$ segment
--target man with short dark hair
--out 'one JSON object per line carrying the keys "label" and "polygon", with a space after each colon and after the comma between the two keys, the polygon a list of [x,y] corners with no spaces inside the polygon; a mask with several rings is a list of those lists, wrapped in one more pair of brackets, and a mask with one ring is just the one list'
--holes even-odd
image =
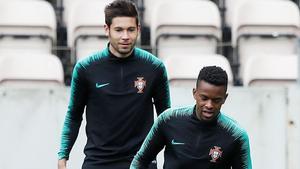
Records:
{"label": "man with short dark hair", "polygon": [[196,86],[193,90],[193,95],[196,102],[195,106],[186,107],[173,109],[169,109],[160,115],[152,127],[141,148],[136,155],[131,165],[130,169],[145,169],[161,150],[165,147],[164,156],[164,169],[252,169],[250,153],[250,149],[248,136],[245,130],[240,127],[236,122],[227,116],[220,112],[221,107],[225,102],[228,95],[227,90],[228,77],[225,71],[219,67],[213,66],[206,66],[200,72],[197,81]]}
{"label": "man with short dark hair", "polygon": [[[116,0],[105,7],[105,24],[104,28],[109,39],[109,43],[107,48],[84,59],[75,64],[72,77],[70,101],[63,128],[59,156],[58,169],[65,169],[67,160],[78,134],[82,119],[84,109],[86,109],[86,117],[87,123],[86,127],[87,141],[84,151],[86,156],[82,168],[85,169],[128,169],[132,160],[142,143],[153,123],[153,103],[158,115],[166,109],[170,107],[170,99],[168,81],[166,70],[164,65],[161,61],[151,54],[141,49],[135,47],[140,28],[138,20],[138,13],[135,6],[132,2],[123,0]],[[156,167],[156,163],[153,163],[153,167]]]}

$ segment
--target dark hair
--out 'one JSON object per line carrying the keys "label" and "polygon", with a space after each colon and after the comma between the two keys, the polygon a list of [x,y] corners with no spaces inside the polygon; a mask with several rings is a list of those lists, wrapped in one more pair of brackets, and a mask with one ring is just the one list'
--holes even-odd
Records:
{"label": "dark hair", "polygon": [[228,77],[226,71],[224,71],[221,67],[215,66],[207,66],[205,67],[204,67],[200,70],[196,84],[196,88],[201,80],[203,80],[211,84],[218,86],[225,86],[225,89],[227,89]]}
{"label": "dark hair", "polygon": [[130,17],[135,17],[137,25],[138,25],[139,22],[137,9],[134,3],[127,0],[115,0],[106,6],[104,11],[105,13],[105,22],[110,28],[110,26],[112,23],[112,19],[116,17],[123,17],[121,16]]}

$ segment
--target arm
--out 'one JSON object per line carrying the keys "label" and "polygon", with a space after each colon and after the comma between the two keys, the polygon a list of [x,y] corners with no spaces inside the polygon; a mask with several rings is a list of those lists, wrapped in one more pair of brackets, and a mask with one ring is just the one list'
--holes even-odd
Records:
{"label": "arm", "polygon": [[169,108],[170,108],[171,104],[170,97],[170,92],[169,85],[166,68],[165,67],[163,63],[162,62],[159,66],[158,71],[156,77],[155,85],[154,90],[154,94],[153,96],[155,107],[157,114],[158,115],[159,115],[165,110]]}
{"label": "arm", "polygon": [[58,162],[58,169],[66,169],[66,161],[68,160],[64,159],[60,159]]}
{"label": "arm", "polygon": [[240,138],[239,137],[236,149],[236,153],[233,154],[234,156],[232,160],[232,169],[252,169],[252,164],[251,160],[250,151],[249,138],[246,132],[244,130],[244,132]]}
{"label": "arm", "polygon": [[60,169],[60,166],[65,166],[66,162],[69,158],[69,154],[73,146],[78,135],[78,134],[82,119],[82,116],[86,102],[87,88],[83,74],[83,66],[78,63],[77,63],[73,71],[71,86],[70,99],[62,131],[61,138],[60,149],[58,153],[59,163],[58,161],[59,166],[58,166]]}
{"label": "arm", "polygon": [[154,160],[157,154],[162,150],[165,145],[165,138],[163,134],[163,127],[164,121],[162,116],[159,116],[157,120],[156,120],[148,134],[143,143],[140,149],[135,156],[131,164],[130,169],[148,169],[148,165],[150,164],[152,160]]}

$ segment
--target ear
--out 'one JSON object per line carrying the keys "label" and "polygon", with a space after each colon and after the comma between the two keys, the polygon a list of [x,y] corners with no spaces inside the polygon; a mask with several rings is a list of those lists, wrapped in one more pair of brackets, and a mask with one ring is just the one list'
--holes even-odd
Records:
{"label": "ear", "polygon": [[139,23],[137,26],[137,36],[140,36],[141,34],[141,25]]}
{"label": "ear", "polygon": [[194,99],[196,100],[197,94],[196,96],[197,91],[194,87],[192,91]]}
{"label": "ear", "polygon": [[141,31],[141,26],[142,25],[138,24],[137,28],[139,35]]}
{"label": "ear", "polygon": [[227,99],[228,93],[226,93],[223,103],[225,103],[226,99]]}
{"label": "ear", "polygon": [[109,36],[109,27],[106,23],[104,26],[105,34],[107,36]]}

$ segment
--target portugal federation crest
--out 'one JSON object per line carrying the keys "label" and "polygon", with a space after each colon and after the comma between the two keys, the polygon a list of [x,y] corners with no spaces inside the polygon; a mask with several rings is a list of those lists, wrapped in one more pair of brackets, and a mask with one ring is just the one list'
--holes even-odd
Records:
{"label": "portugal federation crest", "polygon": [[145,92],[143,91],[146,86],[146,80],[144,80],[144,77],[137,77],[137,79],[138,80],[134,81],[134,88],[135,86],[138,90],[138,92],[136,93],[141,93]]}
{"label": "portugal federation crest", "polygon": [[222,155],[221,147],[215,146],[213,147],[215,148],[211,148],[209,154],[210,155],[212,159],[211,158],[210,162],[216,163],[217,161]]}

